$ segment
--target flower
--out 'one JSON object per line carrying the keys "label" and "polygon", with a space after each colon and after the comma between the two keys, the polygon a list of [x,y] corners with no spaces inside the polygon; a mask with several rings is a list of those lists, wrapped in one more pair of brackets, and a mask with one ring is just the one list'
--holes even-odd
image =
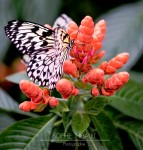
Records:
{"label": "flower", "polygon": [[56,88],[59,93],[61,93],[62,97],[65,99],[69,98],[71,95],[77,95],[79,91],[79,90],[74,87],[72,83],[72,82],[69,81],[69,80],[62,78],[64,79],[59,80],[57,83]]}
{"label": "flower", "polygon": [[27,112],[29,112],[31,109],[32,103],[29,101],[25,101],[19,105],[19,108],[24,111]]}
{"label": "flower", "polygon": [[19,108],[24,111],[27,112],[29,112],[31,110],[38,110],[39,113],[41,111],[47,106],[48,102],[50,106],[53,107],[59,104],[58,100],[56,98],[52,97],[50,97],[50,93],[48,89],[44,88],[43,90],[35,84],[34,83],[27,80],[21,80],[20,83],[20,88],[25,95],[29,98],[30,98],[30,101],[25,101],[19,105]]}
{"label": "flower", "polygon": [[93,69],[89,71],[86,75],[86,77],[85,75],[82,79],[83,84],[84,83],[88,82],[93,85],[99,85],[103,83],[104,81],[104,71],[101,69],[97,68],[93,68]]}
{"label": "flower", "polygon": [[42,100],[42,90],[36,85],[34,83],[27,80],[21,80],[20,83],[20,88],[25,95],[29,98],[32,98],[34,102],[38,103],[39,102]]}
{"label": "flower", "polygon": [[70,60],[66,60],[63,65],[63,71],[67,74],[71,75],[76,78],[79,76],[78,73],[77,67],[76,67],[75,63],[74,63]]}
{"label": "flower", "polygon": [[94,96],[98,96],[99,95],[99,91],[98,88],[93,87],[91,91],[91,94]]}
{"label": "flower", "polygon": [[121,72],[117,74],[115,74],[110,78],[107,79],[104,83],[102,87],[102,94],[105,95],[110,96],[108,95],[113,95],[115,91],[121,88],[124,84],[128,82],[129,78],[129,76],[128,72]]}
{"label": "flower", "polygon": [[105,70],[103,71],[107,74],[112,74],[116,72],[116,70],[122,67],[123,67],[124,64],[127,63],[129,56],[129,54],[127,53],[120,53],[122,54],[118,54],[116,57],[112,58],[109,62],[105,61],[100,64],[99,68],[103,70]]}
{"label": "flower", "polygon": [[49,101],[50,108],[51,106],[52,108],[58,105],[59,103],[59,102],[55,97],[51,97]]}
{"label": "flower", "polygon": [[102,44],[102,40],[104,39],[106,28],[106,22],[103,20],[99,21],[98,23],[94,25],[94,23],[91,17],[90,16],[86,16],[81,22],[81,25],[78,27],[76,23],[73,21],[72,21],[68,24],[67,31],[70,36],[71,39],[74,39],[74,44],[71,50],[70,55],[72,56],[73,60],[73,61],[76,65],[79,71],[83,73],[87,73],[92,67],[91,65],[99,61],[103,56],[105,52],[104,51],[98,52],[97,51],[101,48]]}

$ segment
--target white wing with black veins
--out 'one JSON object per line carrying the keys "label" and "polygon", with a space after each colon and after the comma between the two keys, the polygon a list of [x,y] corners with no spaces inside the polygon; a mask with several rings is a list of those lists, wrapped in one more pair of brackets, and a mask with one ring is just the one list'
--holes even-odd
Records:
{"label": "white wing with black veins", "polygon": [[[6,34],[12,42],[19,50],[23,55],[23,58],[26,63],[28,63],[27,70],[27,74],[30,78],[30,79],[39,84],[39,86],[48,86],[49,90],[55,88],[57,82],[61,79],[63,71],[63,67],[62,67],[64,62],[69,56],[70,44],[70,40],[69,36],[63,28],[59,27],[59,26],[60,22],[58,21],[57,27],[53,30],[50,29],[35,23],[24,21],[23,21],[14,20],[9,22],[5,29]],[[65,21],[64,23],[60,25],[61,26],[65,27]]]}
{"label": "white wing with black veins", "polygon": [[39,52],[41,49],[46,48],[52,48],[54,45],[54,31],[38,24],[37,24],[30,22],[14,20],[9,22],[8,21],[8,25],[5,28],[6,35],[7,35],[12,42],[19,50],[22,54],[30,54],[28,55]]}

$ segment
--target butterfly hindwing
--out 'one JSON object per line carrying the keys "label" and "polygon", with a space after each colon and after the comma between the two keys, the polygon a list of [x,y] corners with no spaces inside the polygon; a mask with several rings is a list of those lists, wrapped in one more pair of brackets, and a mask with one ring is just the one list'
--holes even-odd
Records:
{"label": "butterfly hindwing", "polygon": [[67,28],[67,24],[71,21],[73,20],[65,14],[63,14],[59,17],[58,17],[54,23],[53,27],[54,29],[58,27],[63,28],[65,31]]}
{"label": "butterfly hindwing", "polygon": [[36,82],[41,86],[49,86],[49,81],[51,80],[50,77],[52,75],[54,68],[56,57],[55,52],[56,54],[56,50],[54,49],[49,49],[44,51],[42,51],[32,57],[28,65],[27,70],[27,74],[30,78],[32,80],[35,82]]}
{"label": "butterfly hindwing", "polygon": [[37,24],[30,22],[14,20],[12,22],[11,20],[5,28],[5,30],[6,34],[13,43],[19,50],[23,54],[38,53],[36,52],[42,49],[40,48],[52,48],[54,44],[54,34],[53,30],[47,28],[38,24]]}

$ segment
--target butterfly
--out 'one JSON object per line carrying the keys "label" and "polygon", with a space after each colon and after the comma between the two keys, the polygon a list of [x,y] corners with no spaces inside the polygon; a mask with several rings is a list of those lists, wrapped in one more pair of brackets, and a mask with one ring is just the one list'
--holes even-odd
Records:
{"label": "butterfly", "polygon": [[68,23],[72,19],[67,16],[68,15],[62,14],[55,22],[53,26],[53,30],[51,29],[38,24],[27,21],[13,20],[9,22],[8,21],[8,25],[5,28],[5,32],[7,36],[12,42],[19,50],[22,54],[24,62],[27,63],[27,74],[32,81],[39,84],[39,86],[48,86],[49,89],[54,89],[56,85],[56,84],[61,78],[63,73],[63,69],[62,67],[65,60],[69,58],[69,52],[71,48],[72,42],[67,32],[65,31]]}

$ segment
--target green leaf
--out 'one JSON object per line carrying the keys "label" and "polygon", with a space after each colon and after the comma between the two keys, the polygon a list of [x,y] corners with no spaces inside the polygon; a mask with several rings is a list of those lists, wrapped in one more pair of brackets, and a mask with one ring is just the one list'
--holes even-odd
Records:
{"label": "green leaf", "polygon": [[81,112],[78,112],[74,114],[72,120],[72,124],[71,124],[73,132],[74,132],[74,134],[80,137],[81,137],[84,131],[87,131],[85,130],[89,127],[90,121],[90,119],[88,115],[80,113]]}
{"label": "green leaf", "polygon": [[107,52],[104,57],[103,59],[106,60],[108,60],[116,56],[117,54],[125,51],[129,53],[130,55],[130,60],[124,67],[124,69],[128,69],[132,67],[143,52],[143,41],[142,43],[143,35],[143,8],[143,2],[139,2],[135,3],[126,5],[116,8],[105,14],[101,16],[97,19],[103,19],[106,21],[107,25],[107,30],[105,38],[103,41],[103,45],[102,49],[105,49]]}
{"label": "green leaf", "polygon": [[52,133],[53,124],[56,118],[51,115],[47,115],[49,116],[44,116],[37,118],[32,118],[23,120],[16,123],[3,131],[0,135],[0,149],[19,149],[24,150],[22,149],[28,150],[43,149],[47,149],[50,141],[51,131]]}
{"label": "green leaf", "polygon": [[121,150],[123,149],[121,141],[117,131],[115,127],[109,117],[103,112],[102,112],[96,116],[91,116],[91,119],[101,139],[101,142],[110,150]]}
{"label": "green leaf", "polygon": [[99,140],[93,138],[89,136],[88,137],[87,139],[86,137],[86,141],[88,145],[89,150],[107,150],[107,148],[100,144]]}
{"label": "green leaf", "polygon": [[117,109],[118,110],[122,112],[122,113],[135,118],[138,119],[139,119],[143,120],[143,85],[140,84],[132,81],[129,82],[122,88],[116,93],[117,94],[111,97],[108,98],[112,100],[111,101],[110,105]]}
{"label": "green leaf", "polygon": [[50,110],[50,112],[52,112],[60,115],[60,112],[65,112],[69,111],[69,109],[66,103],[67,102],[62,101],[59,101],[59,105],[58,105]]}
{"label": "green leaf", "polygon": [[10,116],[3,112],[0,112],[0,131],[1,131],[15,122],[17,121]]}
{"label": "green leaf", "polygon": [[15,73],[6,77],[6,81],[7,80],[14,83],[19,84],[20,81],[25,79],[26,80],[30,80],[26,74],[26,72],[24,71],[16,73]]}
{"label": "green leaf", "polygon": [[46,108],[47,104],[44,104],[42,103],[38,105],[34,111],[35,112],[41,112]]}
{"label": "green leaf", "polygon": [[87,83],[85,87],[85,84],[81,81],[77,81],[75,82],[74,83],[74,84],[77,88],[87,90],[91,90],[92,89],[92,85],[91,85]]}
{"label": "green leaf", "polygon": [[30,112],[26,113],[24,112],[19,109],[19,104],[15,101],[4,91],[0,88],[0,109],[8,112],[12,112],[20,114],[27,116],[34,117],[39,116],[33,113],[28,113]]}
{"label": "green leaf", "polygon": [[143,121],[133,120],[135,121],[130,120],[126,121],[126,120],[122,121],[115,121],[115,123],[114,123],[117,127],[126,131],[129,135],[131,139],[135,146],[136,146],[137,150],[142,150],[143,148]]}
{"label": "green leaf", "polygon": [[63,124],[65,131],[64,129],[64,133],[66,133],[71,124],[72,116],[71,112],[63,112],[62,115]]}
{"label": "green leaf", "polygon": [[89,100],[85,105],[84,109],[84,113],[92,115],[97,115],[99,113],[101,113],[99,112],[103,110],[102,109],[106,106],[104,105],[108,104],[108,98],[104,96],[100,96],[98,97],[92,98],[92,100]]}
{"label": "green leaf", "polygon": [[51,142],[62,143],[68,141],[73,141],[75,139],[75,135],[73,134],[72,130],[71,130],[66,133],[64,132],[64,128],[62,124],[58,126],[57,126],[53,129],[51,138]]}

